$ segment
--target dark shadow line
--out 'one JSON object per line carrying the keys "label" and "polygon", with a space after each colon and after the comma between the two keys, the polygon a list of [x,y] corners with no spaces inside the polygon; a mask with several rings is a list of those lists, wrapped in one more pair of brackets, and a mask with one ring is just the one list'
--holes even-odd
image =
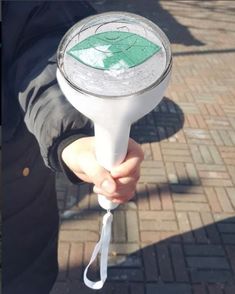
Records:
{"label": "dark shadow line", "polygon": [[[235,279],[234,272],[235,268],[233,248],[234,248],[234,239],[230,239],[234,234],[233,227],[235,223],[235,216],[229,216],[225,219],[210,222],[208,225],[203,224],[198,228],[191,228],[187,231],[180,232],[180,229],[173,235],[169,237],[163,237],[144,246],[128,253],[119,252],[117,240],[112,240],[115,255],[110,254],[108,273],[108,278],[103,288],[96,293],[108,294],[135,293],[134,291],[129,291],[134,284],[136,289],[142,285],[142,289],[146,290],[137,293],[171,293],[190,294],[195,293],[195,285],[201,286],[202,292],[196,293],[209,293],[209,288],[214,286],[215,292],[210,293],[234,293],[235,283]],[[57,281],[51,294],[68,293],[68,294],[77,293],[92,294],[94,290],[87,289],[83,281],[83,274],[87,261],[83,258],[79,257],[80,262],[69,267],[65,266],[60,268]],[[99,280],[99,265],[97,259],[89,270],[89,278],[95,280]],[[216,291],[220,285],[221,291]],[[127,240],[126,244],[130,244]]]}
{"label": "dark shadow line", "polygon": [[172,55],[176,57],[179,56],[195,55],[199,55],[214,54],[232,53],[234,53],[235,52],[235,48],[230,48],[232,49],[211,50],[195,51],[197,50],[193,51],[179,52],[174,52]]}

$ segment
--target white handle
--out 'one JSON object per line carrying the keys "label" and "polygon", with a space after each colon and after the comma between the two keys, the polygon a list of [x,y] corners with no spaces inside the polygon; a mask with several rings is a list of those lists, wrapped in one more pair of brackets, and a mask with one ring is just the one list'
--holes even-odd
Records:
{"label": "white handle", "polygon": [[[118,165],[125,159],[127,151],[129,138],[130,128],[129,124],[124,122],[118,122],[114,125],[108,125],[108,121],[106,126],[101,126],[95,123],[95,148],[96,156],[97,160],[101,166],[110,171],[114,167]],[[114,203],[106,198],[106,197],[102,195],[98,195],[98,200],[101,207],[107,210],[115,209],[119,204]]]}

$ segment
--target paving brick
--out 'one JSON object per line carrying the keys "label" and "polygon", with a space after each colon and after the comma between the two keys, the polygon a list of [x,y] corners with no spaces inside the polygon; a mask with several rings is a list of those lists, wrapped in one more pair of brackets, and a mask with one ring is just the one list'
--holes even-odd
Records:
{"label": "paving brick", "polygon": [[165,163],[166,167],[166,171],[168,178],[169,182],[173,184],[175,184],[179,183],[179,182],[176,171],[175,166],[173,162],[167,162]]}
{"label": "paving brick", "polygon": [[137,205],[139,210],[145,210],[149,209],[148,194],[146,190],[146,188],[145,184],[139,183],[138,185],[137,183],[136,194],[137,192],[136,198],[137,196]]}
{"label": "paving brick", "polygon": [[218,223],[217,225],[219,232],[224,233],[235,233],[235,224],[229,223]]}
{"label": "paving brick", "polygon": [[[86,266],[89,263],[91,256],[92,253],[96,244],[95,242],[91,242],[87,241],[84,245],[84,250],[83,261]],[[94,266],[97,266],[97,261],[94,261]],[[93,265],[92,263],[91,268]]]}
{"label": "paving brick", "polygon": [[[235,184],[235,166],[231,165],[228,165],[227,167],[231,178],[234,184]],[[235,196],[235,193],[234,194]]]}
{"label": "paving brick", "polygon": [[144,285],[141,283],[131,283],[130,288],[131,294],[145,294]]}
{"label": "paving brick", "polygon": [[225,289],[225,294],[234,294],[235,290],[235,286],[227,286]]}
{"label": "paving brick", "polygon": [[209,164],[214,163],[214,161],[211,155],[211,154],[208,149],[207,146],[205,146],[201,145],[200,147],[199,145],[199,149],[201,153],[202,157],[204,161],[204,162]]}
{"label": "paving brick", "polygon": [[227,193],[230,201],[234,209],[235,207],[235,188],[226,188]]}
{"label": "paving brick", "polygon": [[[176,212],[178,222],[179,226],[179,229],[182,235],[184,242],[193,242],[194,240],[191,230],[190,223],[188,218],[187,213],[183,212]],[[184,233],[188,232],[187,233],[187,234]]]}
{"label": "paving brick", "polygon": [[164,168],[148,168],[142,167],[141,170],[141,176],[145,176],[147,178],[149,176],[155,176],[155,181],[157,181],[158,176],[162,176],[163,177],[165,176],[165,172]]}
{"label": "paving brick", "polygon": [[221,234],[222,239],[224,244],[233,245],[235,244],[235,234]]}
{"label": "paving brick", "polygon": [[223,294],[223,288],[219,285],[209,285],[208,288],[209,294]]}
{"label": "paving brick", "polygon": [[210,153],[212,157],[215,164],[223,164],[223,160],[221,156],[216,147],[212,145],[213,146],[208,146],[209,150]]}
{"label": "paving brick", "polygon": [[228,133],[230,137],[232,142],[233,142],[234,145],[235,143],[235,132],[232,130],[228,130]]}
{"label": "paving brick", "polygon": [[210,118],[212,117],[208,118],[207,117],[206,122],[207,124],[210,129],[222,130],[226,129],[224,130],[230,130],[231,128],[231,127],[227,118],[224,117],[218,118],[219,117],[215,118]]}
{"label": "paving brick", "polygon": [[148,143],[143,143],[145,144],[141,144],[142,149],[144,153],[144,157],[146,160],[150,160],[154,159],[152,155],[152,151],[150,147],[150,144]]}
{"label": "paving brick", "polygon": [[142,183],[157,183],[155,182],[160,183],[165,183],[166,181],[166,175],[151,175],[141,174],[140,177],[139,182]]}
{"label": "paving brick", "polygon": [[171,155],[165,155],[164,158],[165,161],[168,162],[192,162],[192,160],[191,156],[187,156]]}
{"label": "paving brick", "polygon": [[194,270],[196,271],[191,271],[191,278],[194,283],[205,283],[203,282],[210,283],[230,283],[232,280],[232,276],[230,271],[226,270],[202,270],[204,271],[198,270]]}
{"label": "paving brick", "polygon": [[230,180],[218,179],[201,179],[201,182],[203,186],[208,186],[221,187],[222,186],[226,187],[230,187],[232,186],[232,182]]}
{"label": "paving brick", "polygon": [[177,202],[179,203],[175,203],[175,209],[178,211],[196,211],[201,212],[210,211],[210,209],[207,203],[198,203],[182,202]]}
{"label": "paving brick", "polygon": [[173,205],[170,189],[168,185],[163,185],[165,186],[159,186],[160,196],[162,205],[162,209],[165,210],[173,210]]}
{"label": "paving brick", "polygon": [[185,149],[169,148],[169,149],[165,147],[166,148],[162,148],[162,154],[165,155],[173,155],[178,156],[176,155],[183,156],[190,156],[190,154],[189,150]]}
{"label": "paving brick", "polygon": [[81,184],[83,185],[79,185],[78,192],[77,192],[79,196],[79,199],[78,206],[80,209],[84,209],[84,210],[89,208],[89,200],[90,186],[87,184]]}
{"label": "paving brick", "polygon": [[162,161],[162,157],[161,150],[160,146],[158,142],[154,142],[150,143],[153,159],[153,160]]}
{"label": "paving brick", "polygon": [[136,211],[130,211],[130,210],[126,212],[126,220],[127,234],[127,238],[128,242],[137,242],[139,239],[139,228],[137,215]]}
{"label": "paving brick", "polygon": [[173,193],[172,196],[174,201],[177,202],[205,202],[206,204],[207,200],[205,196],[204,195],[204,194],[185,193]]}
{"label": "paving brick", "polygon": [[164,167],[164,165],[162,161],[152,160],[153,161],[144,160],[141,165],[142,168],[148,168],[159,169],[163,169]]}
{"label": "paving brick", "polygon": [[206,187],[204,188],[205,192],[206,196],[207,194],[207,198],[209,202],[211,209],[214,212],[221,212],[222,210],[220,203],[217,197],[217,195],[214,189],[215,188],[209,187]]}
{"label": "paving brick", "polygon": [[194,115],[193,114],[187,115],[186,113],[185,118],[187,121],[188,119],[188,127],[193,128],[198,128],[198,124],[196,119]]}
{"label": "paving brick", "polygon": [[142,242],[151,244],[159,242],[166,239],[171,238],[167,241],[170,241],[174,243],[177,242],[179,242],[179,240],[177,237],[177,232],[173,232],[159,231],[158,232],[154,231],[142,231],[140,232],[141,240]]}
{"label": "paving brick", "polygon": [[228,132],[226,131],[228,130],[218,130],[218,134],[219,133],[221,138],[223,142],[226,146],[233,146],[233,142],[232,142]]}
{"label": "paving brick", "polygon": [[161,285],[155,284],[147,284],[146,287],[146,294],[154,294],[158,293],[165,294],[192,294],[191,287],[188,285],[184,284],[182,285],[174,283],[175,284],[165,284]]}
{"label": "paving brick", "polygon": [[196,114],[195,117],[197,121],[198,127],[201,129],[206,129],[207,127],[207,125],[202,115],[200,114]]}
{"label": "paving brick", "polygon": [[66,231],[68,230],[62,230],[64,231],[60,231],[60,233],[59,237],[61,241],[77,242],[88,241],[98,241],[99,235],[98,237],[99,232],[95,232],[86,230],[72,230]]}
{"label": "paving brick", "polygon": [[50,293],[51,294],[68,294],[70,293],[69,289],[69,285],[65,282],[56,282],[53,287],[53,288]]}
{"label": "paving brick", "polygon": [[98,222],[95,220],[85,220],[71,219],[67,221],[63,221],[61,224],[61,230],[86,230],[90,229],[88,230],[95,231],[95,232],[99,230],[99,222]]}
{"label": "paving brick", "polygon": [[202,245],[196,244],[198,245],[193,245],[185,244],[184,247],[184,251],[187,257],[188,256],[206,256],[204,257],[213,256],[225,256],[225,252],[222,246],[220,245],[208,245],[204,244]]}
{"label": "paving brick", "polygon": [[234,213],[217,213],[213,214],[213,215],[216,222],[232,223],[235,223]]}
{"label": "paving brick", "polygon": [[195,285],[193,285],[193,294],[207,294],[207,291],[205,286],[200,284],[199,285],[197,284]]}
{"label": "paving brick", "polygon": [[65,207],[66,209],[70,208],[74,206],[78,203],[79,200],[78,195],[78,187],[74,185],[69,185],[67,192]]}
{"label": "paving brick", "polygon": [[204,192],[203,188],[199,186],[187,185],[171,185],[171,188],[172,192],[181,193],[193,193],[198,194],[196,193],[200,194]]}
{"label": "paving brick", "polygon": [[170,247],[171,250],[172,262],[174,270],[175,278],[177,282],[187,282],[189,279],[188,275],[184,258],[184,254],[182,248],[180,244],[172,244]]}
{"label": "paving brick", "polygon": [[140,222],[140,230],[145,231],[166,231],[164,232],[171,231],[177,231],[178,227],[177,228],[177,223],[174,221],[168,221],[158,222],[150,220],[143,220],[141,221]]}
{"label": "paving brick", "polygon": [[70,244],[66,242],[61,242],[59,243],[58,252],[58,256],[59,270],[58,281],[65,281],[65,280],[67,276],[67,272],[69,264],[69,252]]}
{"label": "paving brick", "polygon": [[149,201],[150,209],[153,210],[161,210],[162,206],[161,203],[160,194],[158,188],[156,184],[148,184],[147,187],[147,189],[149,197]]}
{"label": "paving brick", "polygon": [[224,270],[230,269],[230,267],[225,257],[200,257],[196,256],[198,257],[187,257],[187,262],[188,266],[192,268],[203,269],[208,269],[212,270],[221,269],[226,269]]}
{"label": "paving brick", "polygon": [[143,281],[143,271],[140,269],[123,269],[120,271],[119,269],[113,268],[109,268],[108,273],[108,280],[111,281]]}
{"label": "paving brick", "polygon": [[168,143],[164,142],[161,142],[161,145],[162,149],[170,149],[185,150],[188,154],[187,149],[188,151],[188,145],[183,143],[178,143],[176,142],[172,143],[166,142]]}
{"label": "paving brick", "polygon": [[143,259],[144,263],[145,270],[145,274],[147,281],[157,281],[159,273],[157,265],[157,259],[154,247],[153,245],[149,245],[151,246],[144,247],[142,250]]}
{"label": "paving brick", "polygon": [[108,261],[109,268],[110,267],[125,268],[141,268],[142,266],[142,262],[138,252],[137,254],[134,253],[129,255],[125,255],[117,254],[113,252],[114,253],[109,254]]}
{"label": "paving brick", "polygon": [[139,218],[145,220],[154,220],[158,221],[171,220],[175,220],[175,216],[174,212],[170,211],[139,211]]}
{"label": "paving brick", "polygon": [[169,282],[174,280],[171,263],[170,257],[168,249],[166,245],[162,245],[158,244],[159,245],[156,245],[157,256],[158,260],[159,268],[160,273],[159,278],[160,279],[163,281]]}
{"label": "paving brick", "polygon": [[89,209],[92,210],[94,209],[95,210],[99,208],[99,206],[97,194],[93,193],[90,193],[88,197],[89,197]]}
{"label": "paving brick", "polygon": [[214,130],[210,130],[211,137],[212,137],[214,141],[217,146],[224,145],[224,143],[218,131]]}
{"label": "paving brick", "polygon": [[79,280],[82,278],[82,274],[83,256],[83,243],[71,243],[70,251],[69,256],[69,264],[68,275],[70,279]]}
{"label": "paving brick", "polygon": [[193,229],[193,233],[197,242],[200,243],[207,243],[207,239],[203,226],[200,216],[201,215],[197,212],[189,212],[188,214],[192,229]]}
{"label": "paving brick", "polygon": [[[109,285],[111,286],[107,289],[105,290],[108,291],[104,294],[118,294],[120,293],[125,294],[129,294],[129,292],[128,288],[129,288],[127,283],[123,282],[124,283],[116,283],[113,285]],[[99,293],[103,293],[103,291],[101,290],[102,292]]]}
{"label": "paving brick", "polygon": [[128,241],[126,239],[127,232],[126,234],[126,227],[125,212],[120,210],[116,210],[114,214],[113,215],[113,222],[112,226],[113,236],[113,242],[124,242]]}
{"label": "paving brick", "polygon": [[235,273],[235,246],[226,246],[226,250],[228,257],[228,259],[232,268],[234,273]]}
{"label": "paving brick", "polygon": [[205,224],[205,229],[207,233],[208,239],[209,237],[208,242],[210,244],[217,244],[221,243],[221,239],[215,224],[211,213],[209,212],[201,212],[201,216],[204,226]]}
{"label": "paving brick", "polygon": [[186,169],[188,176],[189,179],[191,184],[198,185],[200,184],[200,180],[198,174],[194,165],[195,164],[190,163],[186,163]]}
{"label": "paving brick", "polygon": [[212,164],[214,165],[204,164],[197,164],[196,167],[198,171],[209,171],[216,172],[218,171],[225,172],[227,171],[225,166],[223,165],[216,165]]}
{"label": "paving brick", "polygon": [[119,254],[123,255],[130,254],[138,250],[139,248],[139,247],[138,243],[111,243],[110,246],[110,252],[114,252],[115,254]]}
{"label": "paving brick", "polygon": [[220,179],[230,179],[229,175],[227,174],[229,173],[223,172],[203,171],[199,171],[199,175],[201,178],[205,178]]}
{"label": "paving brick", "polygon": [[180,162],[176,162],[175,165],[175,166],[177,173],[180,185],[181,184],[186,184],[186,185],[190,183],[190,181],[188,177],[188,175],[186,171],[185,165],[184,164]]}
{"label": "paving brick", "polygon": [[215,189],[217,196],[217,197],[224,212],[233,212],[234,210],[228,197],[225,189],[221,187],[216,187]]}
{"label": "paving brick", "polygon": [[185,127],[184,131],[186,135],[188,138],[189,139],[195,139],[206,140],[210,140],[210,135],[208,131],[207,130],[199,129],[192,129],[188,128],[186,129]]}

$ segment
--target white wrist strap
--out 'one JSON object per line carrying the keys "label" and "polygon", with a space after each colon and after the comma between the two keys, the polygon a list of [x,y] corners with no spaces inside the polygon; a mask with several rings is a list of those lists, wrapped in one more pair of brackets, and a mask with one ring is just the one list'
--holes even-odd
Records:
{"label": "white wrist strap", "polygon": [[[111,212],[107,211],[103,218],[103,223],[100,240],[99,241],[96,245],[92,254],[90,261],[85,270],[83,276],[84,282],[87,287],[97,290],[102,288],[107,277],[108,256],[109,250],[109,245],[111,237],[111,231],[113,216]],[[87,273],[88,269],[92,263],[96,258],[99,252],[100,252],[100,281],[94,282],[88,279],[87,277]]]}

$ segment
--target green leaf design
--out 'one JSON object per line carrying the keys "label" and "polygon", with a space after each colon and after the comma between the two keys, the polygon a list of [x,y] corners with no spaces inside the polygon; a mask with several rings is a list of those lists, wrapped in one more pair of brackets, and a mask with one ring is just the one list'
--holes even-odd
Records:
{"label": "green leaf design", "polygon": [[81,62],[91,67],[104,70],[115,69],[124,69],[134,67],[142,63],[159,51],[160,51],[161,47],[155,44],[143,37],[139,35],[133,33],[118,31],[109,31],[93,35],[78,43],[66,52],[70,55],[80,62]]}

